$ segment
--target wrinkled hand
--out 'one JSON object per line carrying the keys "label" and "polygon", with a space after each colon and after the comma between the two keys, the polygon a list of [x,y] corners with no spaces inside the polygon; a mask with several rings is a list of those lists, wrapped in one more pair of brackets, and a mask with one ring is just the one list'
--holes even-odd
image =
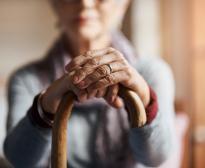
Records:
{"label": "wrinkled hand", "polygon": [[122,54],[118,50],[111,48],[105,48],[107,49],[89,51],[82,55],[75,57],[66,67],[66,71],[70,72],[74,71],[75,72],[71,79],[73,84],[78,88],[82,90],[88,91],[82,96],[81,100],[85,100],[95,96],[96,97],[104,97],[107,102],[111,105],[115,107],[120,107],[124,104],[118,95],[119,88],[119,83],[130,89],[134,91],[139,95],[143,102],[145,106],[149,103],[149,89],[147,84],[141,76],[127,61]]}

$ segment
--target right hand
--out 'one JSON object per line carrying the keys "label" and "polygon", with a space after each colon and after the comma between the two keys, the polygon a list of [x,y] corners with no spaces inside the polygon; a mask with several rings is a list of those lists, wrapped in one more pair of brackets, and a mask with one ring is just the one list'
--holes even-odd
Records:
{"label": "right hand", "polygon": [[84,89],[81,89],[81,90],[76,86],[73,84],[73,80],[72,77],[74,73],[69,73],[71,74],[66,74],[57,80],[53,82],[43,94],[41,100],[41,105],[44,111],[48,112],[49,113],[55,114],[60,103],[63,97],[68,91],[72,91],[76,96],[77,97],[77,101],[82,102],[83,102],[93,97],[98,97],[96,98],[104,97],[104,98],[107,102],[109,104],[115,108],[119,108],[123,106],[123,102],[122,101],[117,95],[119,88],[119,86],[118,85],[114,85],[107,87],[109,88],[102,89],[91,95],[87,93],[88,92]]}
{"label": "right hand", "polygon": [[44,111],[48,112],[49,113],[55,114],[63,96],[69,91],[72,91],[76,95],[78,100],[81,102],[85,101],[87,98],[87,94],[85,89],[83,90],[78,89],[72,82],[71,80],[72,76],[71,74],[66,74],[52,83],[43,94],[41,98],[41,105]]}

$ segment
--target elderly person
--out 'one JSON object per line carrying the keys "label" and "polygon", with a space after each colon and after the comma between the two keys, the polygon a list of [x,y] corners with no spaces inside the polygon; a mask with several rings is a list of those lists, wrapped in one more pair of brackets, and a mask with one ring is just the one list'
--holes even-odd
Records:
{"label": "elderly person", "polygon": [[[50,0],[54,10],[58,18],[58,23],[61,34],[54,45],[43,59],[25,66],[16,71],[11,77],[9,82],[8,93],[9,108],[7,126],[7,136],[5,140],[4,147],[5,154],[8,160],[17,168],[27,168],[46,167],[50,166],[51,134],[53,120],[59,104],[66,92],[71,91],[76,95],[76,99],[70,120],[68,126],[68,166],[72,168],[132,168],[140,165],[149,166],[158,166],[167,159],[174,148],[174,109],[173,105],[174,93],[174,88],[172,74],[168,66],[162,60],[154,58],[150,59],[140,58],[136,56],[132,47],[127,40],[118,29],[128,6],[130,2],[129,0]],[[128,117],[126,109],[122,100],[118,95],[119,85],[125,86],[138,94],[142,101],[146,110],[147,122],[142,128],[134,128],[130,127],[129,122],[133,119]]]}

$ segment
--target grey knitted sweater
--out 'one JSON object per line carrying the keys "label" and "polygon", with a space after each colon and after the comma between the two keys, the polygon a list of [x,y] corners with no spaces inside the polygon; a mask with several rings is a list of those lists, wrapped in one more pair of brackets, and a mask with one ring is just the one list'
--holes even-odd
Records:
{"label": "grey knitted sweater", "polygon": [[[68,123],[68,160],[70,168],[116,168],[129,168],[136,167],[140,164],[147,166],[158,166],[169,157],[170,153],[174,150],[175,143],[174,122],[174,83],[172,73],[169,67],[164,61],[159,58],[143,58],[137,57],[129,43],[123,35],[119,33],[113,36],[112,46],[122,52],[131,65],[136,68],[156,93],[158,98],[159,107],[156,118],[149,124],[141,128],[129,128],[129,122],[124,108],[117,110],[107,105],[103,99],[92,99],[83,104],[75,102],[71,118]],[[7,135],[4,144],[4,150],[6,158],[17,168],[39,168],[48,167],[50,160],[51,138],[51,129],[42,128],[35,125],[31,122],[26,112],[31,108],[34,97],[49,86],[51,82],[63,75],[64,71],[64,65],[70,61],[69,54],[65,54],[61,40],[57,41],[49,52],[46,57],[23,67],[17,70],[11,77],[8,86],[8,108],[9,106],[7,125]]]}

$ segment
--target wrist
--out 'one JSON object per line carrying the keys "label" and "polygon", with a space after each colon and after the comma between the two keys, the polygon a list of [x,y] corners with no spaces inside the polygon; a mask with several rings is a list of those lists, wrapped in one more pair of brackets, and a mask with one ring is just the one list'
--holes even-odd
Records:
{"label": "wrist", "polygon": [[[39,95],[35,96],[33,103],[33,104],[29,110],[28,113],[27,112],[29,118],[33,125],[41,128],[51,128],[52,126],[53,125],[45,121],[39,113],[38,102],[40,94],[37,94]],[[53,118],[54,120],[54,116],[53,114]]]}
{"label": "wrist", "polygon": [[46,91],[44,91],[40,93],[39,96],[38,101],[38,105],[42,110],[43,111],[48,112],[46,113],[54,114],[47,104],[49,104],[47,100],[48,100],[46,93]]}
{"label": "wrist", "polygon": [[44,122],[50,126],[52,126],[54,121],[54,116],[56,116],[52,113],[45,111],[42,105],[42,100],[44,93],[44,91],[41,93],[40,94],[37,101],[37,107],[38,113],[41,118]]}

